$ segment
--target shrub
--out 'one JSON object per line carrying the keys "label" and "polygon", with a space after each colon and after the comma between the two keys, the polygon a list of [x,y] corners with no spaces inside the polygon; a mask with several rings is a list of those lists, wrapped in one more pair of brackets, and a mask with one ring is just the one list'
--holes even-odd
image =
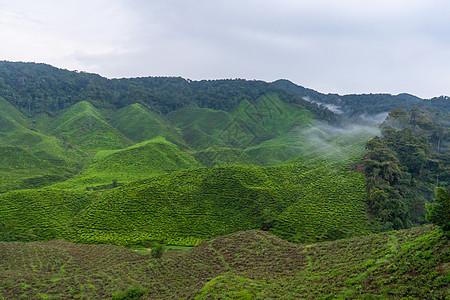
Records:
{"label": "shrub", "polygon": [[147,290],[142,287],[138,286],[133,286],[135,287],[131,287],[127,290],[123,292],[113,295],[112,299],[117,300],[126,300],[139,299],[146,294],[147,294]]}
{"label": "shrub", "polygon": [[157,246],[152,249],[151,254],[153,258],[158,259],[162,257],[164,250],[162,245],[158,244]]}

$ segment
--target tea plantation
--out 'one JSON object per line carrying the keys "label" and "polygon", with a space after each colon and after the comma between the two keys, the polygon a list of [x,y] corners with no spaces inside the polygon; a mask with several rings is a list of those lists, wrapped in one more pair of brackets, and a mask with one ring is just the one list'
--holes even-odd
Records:
{"label": "tea plantation", "polygon": [[40,299],[72,298],[103,299],[107,298],[128,299],[134,296],[144,299],[266,299],[270,298],[305,299],[331,298],[336,299],[444,299],[448,297],[450,247],[447,238],[434,227],[422,227],[317,244],[293,244],[280,239],[269,233],[261,231],[238,232],[206,241],[189,250],[167,250],[161,258],[154,258],[120,246],[72,244],[61,240],[28,243],[12,242],[0,242],[0,298],[11,299]]}
{"label": "tea plantation", "polygon": [[[35,217],[40,217],[38,228],[47,228],[56,233],[49,238],[63,238],[82,243],[107,243],[128,245],[142,243],[146,241],[157,241],[177,245],[195,245],[205,239],[237,231],[264,228],[291,241],[313,241],[362,235],[371,232],[364,206],[365,194],[364,175],[345,169],[329,170],[322,168],[311,171],[301,164],[273,167],[257,167],[229,166],[183,170],[137,182],[113,189],[87,193],[50,189],[38,191],[26,190],[0,195],[2,205],[1,216],[8,226],[14,228],[35,223]],[[52,221],[45,225],[45,216],[52,211],[68,205],[60,204],[73,198],[75,207],[83,208],[77,211],[71,210],[71,214],[51,214]],[[32,199],[33,209],[31,213],[27,205],[18,205],[23,199]],[[36,239],[49,239],[48,235],[34,234]],[[8,236],[14,236],[16,231],[9,231]],[[74,195],[83,195],[83,202]],[[22,232],[15,237],[20,240]]]}

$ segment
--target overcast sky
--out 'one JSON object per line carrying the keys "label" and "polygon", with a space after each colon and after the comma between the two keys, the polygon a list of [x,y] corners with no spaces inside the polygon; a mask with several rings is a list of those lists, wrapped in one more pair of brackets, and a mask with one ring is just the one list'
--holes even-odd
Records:
{"label": "overcast sky", "polygon": [[29,0],[0,0],[0,60],[42,62],[66,69],[97,73],[105,77],[178,76],[195,80],[204,79],[233,78],[257,79],[271,81],[283,78],[324,93],[371,93],[386,92],[395,94],[406,92],[425,98],[450,94],[450,0],[203,0]]}

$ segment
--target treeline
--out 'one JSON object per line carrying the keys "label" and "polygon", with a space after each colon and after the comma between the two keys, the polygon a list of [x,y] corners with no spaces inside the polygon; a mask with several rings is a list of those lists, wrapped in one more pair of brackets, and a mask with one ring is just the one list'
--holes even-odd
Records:
{"label": "treeline", "polygon": [[391,111],[398,108],[409,110],[415,107],[423,109],[432,109],[439,110],[446,113],[450,113],[450,101],[449,97],[443,96],[437,97],[427,100],[405,93],[394,95],[384,93],[370,94],[351,94],[347,95],[329,94],[323,94],[313,90],[295,84],[287,80],[279,80],[273,83],[273,84],[285,90],[287,90],[297,95],[318,103],[336,105],[342,111],[342,115],[346,118],[355,119],[361,116],[370,115],[374,115]]}
{"label": "treeline", "polygon": [[243,100],[247,100],[252,103],[262,96],[269,94],[277,94],[281,100],[294,106],[310,110],[316,118],[333,123],[338,122],[338,117],[330,111],[307,101],[289,91],[280,88],[273,84],[261,81],[250,81],[241,79],[192,81],[177,77],[153,77],[122,79],[108,79],[95,74],[64,70],[43,64],[7,62],[3,60],[0,64],[0,95],[29,116],[44,112],[52,115],[81,101],[88,101],[98,108],[119,109],[138,102],[150,110],[163,114],[188,106],[195,106],[220,110],[231,111]]}
{"label": "treeline", "polygon": [[432,200],[435,186],[447,187],[450,183],[450,149],[448,141],[449,136],[448,115],[415,108],[409,112],[399,109],[393,110],[381,126],[382,132],[382,137],[376,137],[367,143],[368,153],[365,158],[369,210],[380,231],[407,228],[414,224],[420,224],[425,222],[426,209],[424,204]]}

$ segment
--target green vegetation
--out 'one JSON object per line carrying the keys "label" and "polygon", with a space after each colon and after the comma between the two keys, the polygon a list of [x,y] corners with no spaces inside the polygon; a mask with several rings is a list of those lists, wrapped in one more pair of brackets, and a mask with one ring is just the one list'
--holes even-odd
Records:
{"label": "green vegetation", "polygon": [[[344,298],[443,298],[449,282],[448,271],[448,202],[450,175],[449,109],[448,98],[442,97],[426,101],[410,95],[325,95],[282,80],[273,83],[239,80],[190,81],[179,78],[141,78],[109,80],[94,74],[71,72],[40,64],[0,62],[0,254],[0,298],[95,298],[138,299],[142,298],[255,299],[283,297],[289,299]],[[428,220],[445,230],[427,226],[399,232],[392,231],[423,224]],[[379,129],[373,121],[387,115],[387,110],[392,110]],[[68,242],[99,245],[73,245]],[[386,233],[369,236],[373,231]]]}
{"label": "green vegetation", "polygon": [[0,297],[11,298],[85,298],[92,299],[138,297],[145,299],[177,299],[181,298],[214,299],[230,298],[253,299],[282,298],[293,299],[347,298],[368,299],[406,298],[417,299],[444,299],[448,296],[449,273],[448,265],[450,256],[448,238],[434,228],[426,226],[401,231],[315,244],[291,244],[263,231],[239,232],[206,241],[187,251],[168,251],[160,258],[156,259],[149,255],[142,255],[123,247],[107,245],[88,245],[72,244],[62,241],[24,243],[12,242],[0,242],[2,257],[0,261]]}
{"label": "green vegetation", "polygon": [[[51,223],[46,226],[59,233],[58,237],[82,243],[107,243],[128,245],[139,244],[145,241],[163,241],[168,244],[179,245],[195,245],[205,239],[241,230],[260,229],[272,230],[276,234],[292,241],[318,241],[367,234],[370,230],[364,207],[365,196],[364,175],[341,168],[330,169],[320,168],[310,171],[302,164],[266,168],[258,167],[229,166],[183,170],[133,183],[110,190],[85,195],[92,201],[76,214],[64,217],[59,223]],[[28,207],[14,206],[26,195],[33,192],[41,197],[33,196],[33,202],[49,211],[56,208],[47,207],[53,202],[57,204],[73,194],[72,190],[64,191],[24,191],[0,195],[4,210],[0,212],[0,218],[6,220],[7,226],[16,227],[23,223],[33,223],[34,219],[28,216]],[[11,214],[20,218],[11,220]],[[15,238],[21,240],[21,234],[17,234]],[[47,193],[54,193],[50,200]],[[32,214],[40,212],[36,208]],[[9,233],[12,239],[14,231]]]}
{"label": "green vegetation", "polygon": [[178,149],[174,144],[168,142],[163,138],[159,137],[151,140],[136,144],[126,149],[114,150],[106,150],[100,151],[93,156],[85,170],[81,174],[70,180],[52,186],[56,188],[69,188],[84,189],[104,185],[108,185],[115,181],[121,184],[161,174],[189,168],[199,167],[202,165],[192,157]]}
{"label": "green vegetation", "polygon": [[433,204],[427,206],[428,212],[427,216],[427,220],[443,228],[444,231],[450,231],[450,187],[446,190],[442,188],[436,187],[435,192],[436,197]]}
{"label": "green vegetation", "polygon": [[435,186],[446,187],[450,181],[449,156],[449,148],[446,141],[449,132],[444,123],[449,120],[442,115],[431,112],[421,112],[414,108],[408,113],[400,108],[391,112],[386,120],[382,125],[383,137],[376,137],[367,143],[367,147],[370,151],[365,159],[368,194],[368,203],[371,214],[377,223],[379,230],[386,230],[407,228],[413,223],[420,224],[425,221],[425,203],[431,200]]}
{"label": "green vegetation", "polygon": [[201,149],[213,145],[225,145],[226,141],[222,141],[221,135],[227,128],[227,126],[233,122],[233,118],[228,112],[204,108],[186,107],[175,111],[168,114],[169,121],[176,127],[181,129],[183,137],[187,144],[188,144],[195,149]]}
{"label": "green vegetation", "polygon": [[83,151],[90,151],[122,148],[131,143],[125,136],[106,122],[98,111],[89,102],[83,101],[73,106],[53,120],[53,133],[63,140],[67,141],[75,147]]}
{"label": "green vegetation", "polygon": [[384,94],[354,94],[348,95],[326,94],[322,94],[316,91],[295,84],[287,80],[277,80],[272,84],[286,91],[292,92],[296,95],[323,105],[334,105],[342,112],[341,116],[348,120],[356,120],[363,121],[366,117],[389,112],[395,109],[401,108],[407,110],[417,107],[424,109],[440,110],[442,112],[447,114],[450,113],[450,102],[448,97],[444,96],[436,97],[429,100],[420,99],[419,97],[404,93],[396,95]]}
{"label": "green vegetation", "polygon": [[201,162],[203,166],[226,165],[259,165],[259,163],[254,160],[247,154],[242,149],[221,147],[216,146],[212,146],[207,149],[195,152],[193,155],[197,161]]}
{"label": "green vegetation", "polygon": [[143,287],[130,287],[127,291],[119,293],[113,295],[112,299],[115,300],[126,300],[141,299],[146,293],[147,295],[147,290],[142,288]]}
{"label": "green vegetation", "polygon": [[21,190],[0,194],[0,241],[11,241],[18,240],[23,241],[46,240],[61,238],[65,237],[70,227],[70,223],[73,218],[89,205],[94,198],[92,193],[70,191],[48,190]]}
{"label": "green vegetation", "polygon": [[144,107],[141,104],[135,103],[119,110],[114,113],[109,123],[116,128],[128,138],[135,142],[141,142],[160,136],[164,137],[169,141],[178,145],[183,145],[184,143],[179,133],[163,117],[153,112],[149,111]]}
{"label": "green vegetation", "polygon": [[0,122],[2,131],[11,131],[18,125],[25,127],[29,126],[29,120],[18,110],[10,103],[0,96]]}
{"label": "green vegetation", "polygon": [[81,167],[82,157],[80,153],[75,150],[69,148],[61,141],[54,137],[43,134],[34,130],[33,123],[10,104],[0,97],[0,155],[1,159],[0,164],[0,192],[5,192],[12,189],[41,187],[50,184],[54,182],[63,180],[73,175]]}

